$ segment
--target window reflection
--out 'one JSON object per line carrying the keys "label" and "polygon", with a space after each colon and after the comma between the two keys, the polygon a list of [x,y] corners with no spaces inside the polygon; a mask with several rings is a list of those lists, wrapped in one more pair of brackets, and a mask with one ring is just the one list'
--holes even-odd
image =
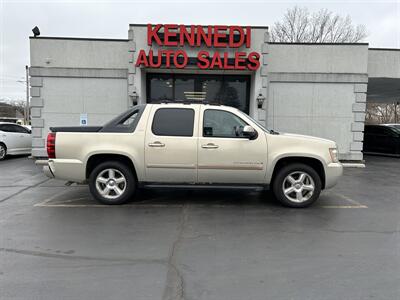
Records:
{"label": "window reflection", "polygon": [[185,100],[221,104],[235,107],[247,113],[249,110],[249,94],[250,76],[240,75],[206,75],[202,74],[198,75],[188,74],[163,74],[147,73],[147,102],[158,102],[164,100]]}
{"label": "window reflection", "polygon": [[[175,76],[174,85],[174,93],[175,91],[174,99],[177,100],[199,100],[193,97],[196,95],[192,93],[195,91],[195,79],[190,77],[184,76]],[[199,99],[200,101],[203,99]]]}
{"label": "window reflection", "polygon": [[148,98],[152,100],[150,101],[172,100],[174,99],[173,94],[173,78],[168,74],[152,74],[151,78],[148,78],[147,86],[148,86],[152,87],[147,91]]}

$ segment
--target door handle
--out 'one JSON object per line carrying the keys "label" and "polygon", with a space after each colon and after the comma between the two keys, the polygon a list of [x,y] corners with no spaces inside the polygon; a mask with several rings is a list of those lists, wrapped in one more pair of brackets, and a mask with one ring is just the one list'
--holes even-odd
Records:
{"label": "door handle", "polygon": [[148,144],[149,147],[165,147],[165,144],[158,141],[155,142],[151,143]]}
{"label": "door handle", "polygon": [[202,148],[209,149],[217,149],[219,146],[212,143],[207,143],[209,144],[205,144],[201,146]]}

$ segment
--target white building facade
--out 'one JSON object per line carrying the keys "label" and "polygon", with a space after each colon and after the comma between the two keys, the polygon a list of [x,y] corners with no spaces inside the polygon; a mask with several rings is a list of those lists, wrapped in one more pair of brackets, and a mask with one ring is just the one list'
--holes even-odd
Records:
{"label": "white building facade", "polygon": [[[379,90],[380,84],[391,82],[392,96],[396,98],[396,87],[400,82],[400,52],[396,49],[369,49],[367,44],[299,44],[269,43],[268,27],[208,26],[194,26],[150,24],[142,25],[130,24],[127,39],[107,39],[44,37],[30,37],[31,61],[30,71],[31,111],[33,134],[33,157],[46,157],[45,140],[50,127],[82,125],[83,120],[89,125],[100,125],[135,104],[177,100],[213,103],[235,106],[275,131],[279,131],[311,135],[331,139],[338,143],[341,160],[361,161],[364,123],[369,79],[374,81],[374,89]],[[383,91],[381,97],[387,97]]]}

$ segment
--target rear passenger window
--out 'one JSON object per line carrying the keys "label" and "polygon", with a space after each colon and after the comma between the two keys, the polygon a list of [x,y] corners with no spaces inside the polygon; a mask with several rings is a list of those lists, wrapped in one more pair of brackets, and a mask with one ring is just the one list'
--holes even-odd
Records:
{"label": "rear passenger window", "polygon": [[17,132],[14,127],[13,125],[9,124],[4,124],[3,126],[2,124],[2,128],[1,130],[5,132],[13,132],[13,133]]}
{"label": "rear passenger window", "polygon": [[193,136],[194,120],[194,109],[168,108],[162,108],[157,110],[154,116],[152,127],[152,131],[155,135],[164,136],[184,136],[189,137]]}

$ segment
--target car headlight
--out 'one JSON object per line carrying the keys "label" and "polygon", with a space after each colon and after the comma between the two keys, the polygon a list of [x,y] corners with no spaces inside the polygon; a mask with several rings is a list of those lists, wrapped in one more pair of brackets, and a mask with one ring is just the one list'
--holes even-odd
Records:
{"label": "car headlight", "polygon": [[338,149],[336,148],[329,148],[330,155],[332,160],[332,162],[336,163],[339,162],[338,155]]}

